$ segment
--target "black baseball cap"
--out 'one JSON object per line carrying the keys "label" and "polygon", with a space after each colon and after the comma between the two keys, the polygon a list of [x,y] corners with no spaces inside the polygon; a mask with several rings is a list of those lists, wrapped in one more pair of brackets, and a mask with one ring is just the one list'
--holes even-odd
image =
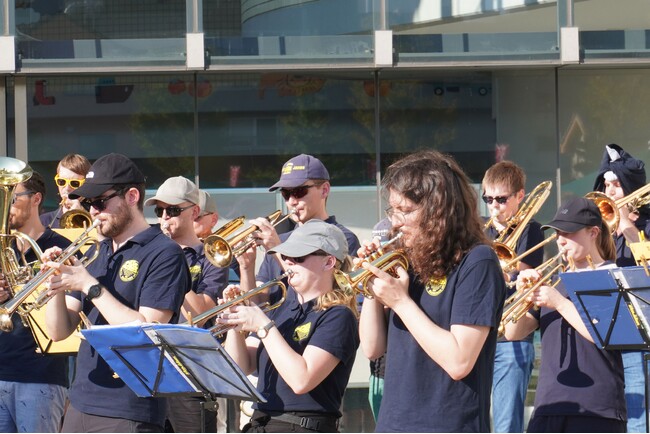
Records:
{"label": "black baseball cap", "polygon": [[561,232],[572,233],[576,232],[586,227],[596,226],[600,227],[602,223],[602,217],[599,209],[596,204],[592,201],[583,197],[577,197],[567,201],[561,205],[552,221],[547,224],[542,226],[542,229],[552,228]]}
{"label": "black baseball cap", "polygon": [[69,199],[76,199],[80,197],[87,198],[94,198],[101,195],[116,185],[123,184],[140,184],[145,183],[145,177],[132,160],[122,154],[112,153],[101,157],[94,162],[86,176],[84,184],[80,187],[69,194]]}

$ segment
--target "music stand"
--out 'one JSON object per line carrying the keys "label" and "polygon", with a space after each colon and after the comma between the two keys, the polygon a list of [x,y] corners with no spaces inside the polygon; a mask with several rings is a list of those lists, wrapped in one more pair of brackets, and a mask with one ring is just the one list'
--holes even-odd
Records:
{"label": "music stand", "polygon": [[216,402],[212,399],[212,395],[261,402],[266,402],[241,370],[211,333],[207,330],[184,325],[164,324],[130,324],[119,326],[96,326],[81,331],[83,335],[128,387],[139,397],[162,397],[178,395],[204,396],[205,401],[201,407],[201,427],[204,427],[205,410],[216,411]]}
{"label": "music stand", "polygon": [[[642,266],[596,270],[560,274],[561,283],[567,291],[589,331],[595,343],[605,350],[650,350],[650,328],[648,318],[650,318],[650,279],[646,266]],[[646,419],[646,432],[650,431],[650,421],[648,369],[649,354],[643,354],[644,368]]]}

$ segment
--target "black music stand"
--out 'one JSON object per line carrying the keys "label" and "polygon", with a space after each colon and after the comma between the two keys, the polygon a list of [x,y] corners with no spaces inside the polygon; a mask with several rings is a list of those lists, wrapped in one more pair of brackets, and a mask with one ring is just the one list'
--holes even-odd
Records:
{"label": "black music stand", "polygon": [[[590,333],[595,343],[605,350],[650,350],[650,277],[647,272],[647,266],[604,269],[580,272],[560,274],[561,283],[568,293]],[[646,432],[650,432],[650,405],[648,373],[649,354],[643,354],[644,366],[646,419]]]}
{"label": "black music stand", "polygon": [[183,325],[165,324],[132,324],[121,326],[96,326],[82,331],[83,335],[122,380],[138,397],[161,397],[179,395],[203,396],[205,400],[201,408],[201,427],[204,427],[205,410],[216,411],[216,402],[212,399],[213,395],[230,398],[235,398],[258,402],[266,402],[243,372],[225,351],[215,337],[207,330]]}

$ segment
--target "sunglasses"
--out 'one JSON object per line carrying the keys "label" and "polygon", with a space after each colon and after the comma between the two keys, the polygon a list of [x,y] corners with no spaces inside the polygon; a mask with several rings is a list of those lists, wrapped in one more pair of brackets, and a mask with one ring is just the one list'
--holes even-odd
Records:
{"label": "sunglasses", "polygon": [[309,256],[329,256],[329,254],[321,250],[319,250],[309,254],[299,257],[293,257],[282,255],[281,254],[281,259],[284,261],[290,261],[294,263],[300,264],[304,262]]}
{"label": "sunglasses", "polygon": [[494,200],[495,201],[499,204],[504,205],[502,204],[506,204],[509,199],[513,194],[510,194],[506,196],[495,196],[495,197],[483,195],[482,197],[483,201],[487,204],[492,204]]}
{"label": "sunglasses", "polygon": [[155,207],[154,212],[158,218],[162,218],[164,212],[166,211],[168,217],[170,218],[179,216],[183,211],[193,207],[194,205],[189,205],[185,207],[172,206],[165,208],[157,206]]}
{"label": "sunglasses", "polygon": [[16,201],[17,197],[36,194],[35,193],[35,192],[28,190],[20,193],[16,193],[13,195],[11,203],[12,205],[16,203]]}
{"label": "sunglasses", "polygon": [[290,189],[281,188],[280,192],[284,200],[289,200],[290,197],[295,197],[293,198],[299,199],[303,198],[308,192],[310,188],[315,187],[322,185],[323,184],[312,184],[310,185],[305,185]]}
{"label": "sunglasses", "polygon": [[105,210],[107,202],[114,197],[119,196],[123,194],[125,190],[118,190],[113,193],[105,197],[97,199],[92,200],[86,199],[81,200],[80,202],[82,206],[86,211],[90,211],[91,206],[92,207],[101,212]]}
{"label": "sunglasses", "polygon": [[76,189],[80,187],[84,184],[85,180],[86,179],[70,179],[61,177],[57,174],[54,179],[58,187],[64,187],[68,184],[71,188]]}

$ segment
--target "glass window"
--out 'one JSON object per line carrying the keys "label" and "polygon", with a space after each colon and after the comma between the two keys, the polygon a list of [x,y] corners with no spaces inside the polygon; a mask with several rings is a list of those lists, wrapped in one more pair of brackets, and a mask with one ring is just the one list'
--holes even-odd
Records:
{"label": "glass window", "polygon": [[559,57],[557,37],[557,8],[555,0],[465,1],[421,1],[387,0],[389,27],[394,31],[394,45],[400,62],[415,62],[439,60],[489,60],[520,59],[529,60],[556,59]]}
{"label": "glass window", "polygon": [[204,30],[206,35],[206,49],[210,52],[212,64],[273,63],[316,63],[331,62],[333,58],[340,63],[357,62],[370,63],[373,57],[374,0],[244,0],[220,2],[203,1]]}
{"label": "glass window", "polygon": [[72,64],[77,66],[84,65],[137,63],[142,64],[185,64],[186,0],[157,1],[153,0],[49,0],[28,2],[16,1],[15,16],[17,33],[18,51],[24,67],[31,67]]}

